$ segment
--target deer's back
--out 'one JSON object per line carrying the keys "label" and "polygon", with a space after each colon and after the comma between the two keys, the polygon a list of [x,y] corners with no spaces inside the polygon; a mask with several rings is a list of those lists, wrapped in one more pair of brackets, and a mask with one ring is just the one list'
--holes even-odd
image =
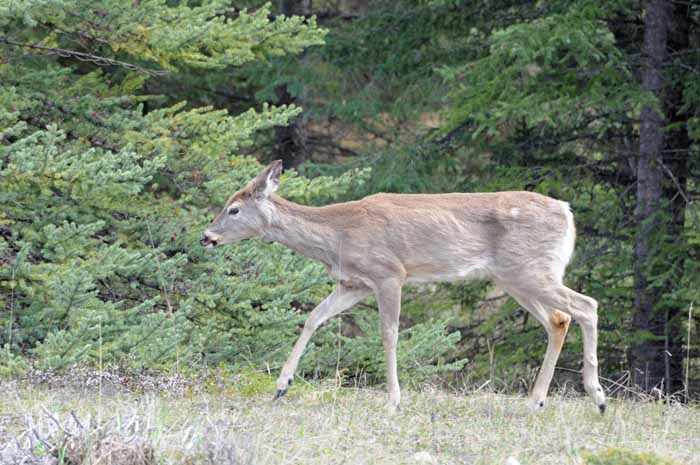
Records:
{"label": "deer's back", "polygon": [[387,266],[404,268],[409,281],[435,281],[461,279],[475,274],[491,276],[505,281],[526,270],[545,270],[561,276],[573,250],[574,228],[568,204],[539,194],[528,192],[500,192],[496,193],[409,194],[376,194],[348,204],[338,214],[346,220],[343,243],[347,244],[349,257],[381,264],[380,268]]}

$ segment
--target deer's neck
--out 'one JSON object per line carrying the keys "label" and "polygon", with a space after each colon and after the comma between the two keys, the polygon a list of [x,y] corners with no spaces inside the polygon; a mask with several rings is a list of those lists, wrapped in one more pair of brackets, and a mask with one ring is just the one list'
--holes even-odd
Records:
{"label": "deer's neck", "polygon": [[271,196],[270,200],[274,207],[269,226],[262,239],[278,242],[290,248],[307,257],[318,260],[332,268],[337,260],[338,252],[338,235],[329,223],[323,208],[305,206],[294,203],[277,196]]}

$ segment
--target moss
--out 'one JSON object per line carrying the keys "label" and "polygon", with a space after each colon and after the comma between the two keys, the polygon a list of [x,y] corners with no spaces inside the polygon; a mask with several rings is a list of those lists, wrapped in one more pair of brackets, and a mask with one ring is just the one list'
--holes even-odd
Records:
{"label": "moss", "polygon": [[679,462],[661,456],[653,452],[638,452],[620,448],[609,448],[600,452],[592,453],[587,453],[583,455],[585,465],[680,465]]}

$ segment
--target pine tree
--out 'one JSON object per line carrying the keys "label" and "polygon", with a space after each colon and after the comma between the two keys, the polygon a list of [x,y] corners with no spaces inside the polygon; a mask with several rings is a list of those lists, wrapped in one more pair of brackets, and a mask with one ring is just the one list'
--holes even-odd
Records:
{"label": "pine tree", "polygon": [[[324,33],[312,20],[293,17],[270,20],[269,5],[253,11],[233,10],[226,1],[207,1],[197,6],[161,1],[90,1],[6,2],[0,9],[3,55],[0,67],[0,129],[2,253],[1,289],[3,312],[2,344],[7,352],[31,354],[40,365],[55,368],[95,359],[97,332],[102,332],[106,361],[135,365],[166,366],[175,362],[206,362],[211,353],[223,359],[230,350],[222,339],[207,337],[208,332],[220,331],[210,313],[215,310],[231,314],[227,324],[240,319],[249,330],[260,323],[246,318],[260,301],[268,304],[267,319],[282,319],[290,332],[298,318],[288,304],[326,283],[319,267],[299,266],[295,256],[258,244],[239,250],[207,255],[197,246],[196,237],[209,218],[208,206],[217,205],[260,166],[251,158],[242,156],[241,150],[252,145],[256,132],[285,124],[301,110],[293,106],[276,107],[265,105],[235,114],[205,106],[195,107],[148,92],[153,83],[170,82],[182,74],[229,72],[247,63],[299,51],[322,42]],[[333,197],[348,180],[290,178],[290,194],[314,198]],[[262,276],[268,283],[251,285],[246,278]],[[279,285],[273,292],[264,287],[274,281]]]}
{"label": "pine tree", "polygon": [[[29,356],[38,367],[58,369],[77,363],[96,363],[99,350],[106,363],[129,367],[194,368],[219,364],[273,366],[286,358],[303,317],[302,310],[319,301],[331,284],[323,268],[279,246],[254,241],[210,253],[198,245],[198,236],[225,199],[258,172],[261,165],[251,156],[257,139],[293,120],[302,109],[294,105],[274,106],[247,100],[245,83],[239,78],[248,68],[322,44],[326,33],[312,17],[273,16],[270,4],[251,10],[236,10],[229,1],[175,2],[160,0],[79,0],[35,2],[18,0],[0,5],[0,205],[0,275],[1,375],[26,367],[19,356]],[[369,171],[358,169],[337,177],[305,178],[290,170],[284,175],[280,194],[305,203],[325,203],[364,183]],[[435,346],[443,350],[455,343],[438,324],[426,326],[426,332],[439,333]],[[329,371],[339,367],[337,358],[324,364],[311,357],[307,369]],[[335,333],[320,337],[317,345],[336,345]],[[341,365],[357,367],[359,359],[350,357]]]}

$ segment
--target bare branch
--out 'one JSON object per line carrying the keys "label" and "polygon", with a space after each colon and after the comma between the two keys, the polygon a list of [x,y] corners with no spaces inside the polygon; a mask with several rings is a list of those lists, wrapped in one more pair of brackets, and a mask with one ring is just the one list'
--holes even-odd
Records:
{"label": "bare branch", "polygon": [[44,46],[22,42],[12,40],[5,37],[0,37],[0,45],[12,46],[33,49],[42,51],[50,55],[55,55],[67,58],[74,58],[80,61],[87,62],[91,62],[98,66],[119,66],[127,69],[146,73],[155,76],[164,76],[171,72],[167,70],[151,70],[134,64],[92,54],[65,49]]}

